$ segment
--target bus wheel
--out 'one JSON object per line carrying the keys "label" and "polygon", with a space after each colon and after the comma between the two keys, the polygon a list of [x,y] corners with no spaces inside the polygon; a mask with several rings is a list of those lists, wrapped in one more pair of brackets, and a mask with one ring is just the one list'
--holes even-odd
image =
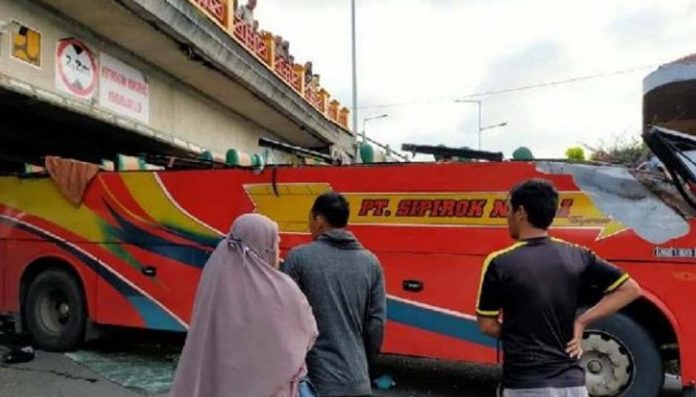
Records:
{"label": "bus wheel", "polygon": [[594,397],[628,396],[633,397],[653,397],[659,395],[664,382],[664,372],[660,355],[654,342],[646,331],[638,324],[630,318],[622,314],[616,314],[606,319],[601,320],[588,327],[583,340],[583,347],[584,353],[580,363],[585,370],[587,386],[589,394]]}
{"label": "bus wheel", "polygon": [[81,286],[74,276],[61,269],[50,269],[39,274],[31,283],[28,290],[25,307],[23,312],[28,330],[37,347],[50,351],[67,351],[75,348],[84,339],[86,320],[86,304]]}

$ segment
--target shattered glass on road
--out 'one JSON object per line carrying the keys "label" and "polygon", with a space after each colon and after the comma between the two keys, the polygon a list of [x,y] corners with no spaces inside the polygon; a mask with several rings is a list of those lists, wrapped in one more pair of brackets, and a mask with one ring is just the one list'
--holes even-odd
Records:
{"label": "shattered glass on road", "polygon": [[72,353],[67,353],[66,356],[77,363],[111,381],[129,389],[150,394],[158,394],[168,392],[174,376],[178,355],[167,353],[158,355],[124,351],[120,352],[98,351],[81,351]]}

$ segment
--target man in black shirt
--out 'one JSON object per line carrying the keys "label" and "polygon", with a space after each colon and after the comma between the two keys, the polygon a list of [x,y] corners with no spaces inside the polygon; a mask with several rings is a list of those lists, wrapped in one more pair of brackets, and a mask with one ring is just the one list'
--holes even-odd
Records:
{"label": "man in black shirt", "polygon": [[[558,193],[549,182],[542,180],[530,180],[513,187],[508,200],[508,225],[511,237],[518,242],[506,249],[491,254],[484,263],[477,305],[478,322],[482,331],[492,337],[502,339],[504,350],[503,385],[505,397],[525,396],[530,397],[587,397],[584,372],[578,363],[582,350],[581,343],[585,327],[596,320],[613,314],[640,296],[641,292],[639,285],[620,269],[600,258],[588,249],[549,237],[547,230],[553,221],[558,207]],[[580,291],[588,288],[600,288],[605,294],[598,304],[576,318]]]}

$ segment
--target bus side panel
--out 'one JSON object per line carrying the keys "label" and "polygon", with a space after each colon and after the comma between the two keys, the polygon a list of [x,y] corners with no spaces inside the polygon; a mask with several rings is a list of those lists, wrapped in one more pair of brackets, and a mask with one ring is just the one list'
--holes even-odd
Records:
{"label": "bus side panel", "polygon": [[696,334],[693,323],[687,324],[683,321],[679,321],[675,315],[665,303],[643,285],[643,296],[658,308],[667,319],[675,332],[679,349],[680,369],[681,380],[684,387],[692,387],[696,381],[696,354],[694,351],[696,344],[694,340]]}
{"label": "bus side panel", "polygon": [[142,278],[143,284],[147,291],[169,315],[170,320],[176,320],[176,324],[170,321],[161,321],[165,318],[156,319],[148,318],[149,322],[148,328],[173,331],[180,331],[189,323],[197,290],[203,267],[209,256],[209,252],[198,247],[179,245],[147,245],[145,246],[134,247],[134,252],[140,260],[141,266],[150,268],[157,272],[155,276]]}
{"label": "bus side panel", "polygon": [[146,321],[136,307],[135,302],[138,298],[138,294],[128,294],[128,290],[119,290],[101,276],[98,280],[97,295],[97,305],[95,322],[101,325],[123,326],[128,327],[145,328]]}
{"label": "bus side panel", "polygon": [[[107,249],[101,257],[103,271],[99,279],[98,312],[97,322],[103,324],[171,331],[185,331],[189,320],[201,269],[190,264],[191,260],[185,257],[174,260],[173,256],[188,253],[187,247],[145,244],[140,245],[112,243],[107,245]],[[143,273],[147,271],[154,272],[149,276]]]}
{"label": "bus side panel", "polygon": [[475,315],[475,304],[483,258],[476,256],[418,253],[417,247],[412,247],[412,253],[395,253],[375,252],[383,265],[386,280],[388,308],[387,315],[390,322],[390,331],[387,336],[387,345],[394,353],[444,359],[490,363],[494,362],[496,342],[479,331]]}
{"label": "bus side panel", "polygon": [[[383,353],[492,364],[496,362],[496,343],[479,332],[475,317],[475,303],[484,257],[478,256],[436,254],[427,252],[418,252],[420,248],[409,242],[403,244],[401,249],[395,250],[376,240],[380,237],[359,227],[353,227],[354,231],[368,248],[377,247],[374,251],[384,269],[387,292],[387,313],[388,321]],[[311,240],[308,236],[289,234],[282,237],[281,247],[285,256],[292,247],[307,243]],[[423,290],[419,292],[406,291],[404,283],[409,281],[422,282]],[[392,235],[391,241],[398,240],[408,233],[401,231]]]}
{"label": "bus side panel", "polygon": [[693,387],[696,382],[696,322],[693,315],[693,305],[689,314],[681,314],[680,321],[679,344],[681,359],[681,371],[682,381],[685,386]]}
{"label": "bus side panel", "polygon": [[[484,364],[496,364],[496,346],[485,346],[481,344],[465,342],[460,337],[451,337],[438,333],[426,331],[389,320],[387,324],[386,337],[382,352],[386,354],[392,354],[417,357],[422,357],[447,360],[472,362]],[[393,311],[395,306],[390,305]]]}
{"label": "bus side panel", "polygon": [[[5,280],[5,275],[6,269],[9,265],[8,260],[9,262],[6,245],[6,241],[4,238],[0,237],[0,314],[7,311],[5,304],[5,293],[6,289]],[[0,224],[0,236],[4,234],[3,226]]]}
{"label": "bus side panel", "polygon": [[648,298],[658,306],[672,324],[678,341],[681,358],[680,366],[683,385],[689,385],[696,381],[696,316],[694,316],[694,291],[696,291],[696,270],[692,270],[694,265],[659,263],[649,263],[647,264],[631,264],[624,266],[634,279],[640,283]]}
{"label": "bus side panel", "polygon": [[54,243],[31,240],[24,241],[8,240],[5,244],[8,264],[5,268],[5,303],[2,311],[18,313],[20,309],[20,286],[23,275],[31,264],[45,259],[50,261],[42,262],[46,266],[58,263],[69,266],[77,275],[83,287],[86,301],[89,318],[94,318],[96,305],[96,273],[74,256],[58,247]]}
{"label": "bus side panel", "polygon": [[681,359],[681,371],[682,381],[685,386],[693,387],[696,383],[696,323],[693,319],[693,314],[681,318],[687,318],[687,320],[682,322],[681,331],[679,334],[679,344]]}
{"label": "bus side panel", "polygon": [[12,265],[8,247],[10,236],[13,228],[8,224],[0,222],[0,314],[10,313],[10,300],[8,296],[8,290],[10,282],[7,277],[8,268]]}
{"label": "bus side panel", "polygon": [[20,245],[10,240],[3,241],[5,252],[2,259],[3,263],[2,267],[4,268],[3,300],[2,313],[19,313],[19,289],[21,276],[27,264],[22,264],[18,262],[20,253],[14,251],[21,249]]}
{"label": "bus side panel", "polygon": [[20,282],[25,270],[34,260],[39,259],[42,252],[47,252],[52,248],[50,243],[43,242],[35,239],[35,236],[27,232],[14,228],[10,227],[11,231],[8,237],[4,242],[5,250],[5,255],[2,257],[5,264],[4,278],[5,276],[4,293],[4,299],[3,312],[10,313],[20,313]]}

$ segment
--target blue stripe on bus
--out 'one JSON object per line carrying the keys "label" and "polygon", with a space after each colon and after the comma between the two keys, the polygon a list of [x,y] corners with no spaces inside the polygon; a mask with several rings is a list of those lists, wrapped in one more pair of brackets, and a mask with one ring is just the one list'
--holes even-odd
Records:
{"label": "blue stripe on bus", "polygon": [[174,318],[149,298],[144,295],[131,286],[110,270],[106,268],[99,262],[79,249],[58,238],[51,235],[36,227],[15,221],[4,217],[0,217],[0,222],[6,223],[44,239],[55,244],[65,251],[71,254],[91,269],[133,304],[139,314],[145,323],[148,329],[183,332],[187,330]]}
{"label": "blue stripe on bus", "polygon": [[405,325],[469,342],[489,347],[496,348],[496,340],[489,337],[481,333],[475,320],[469,319],[407,303],[399,300],[391,299],[387,299],[387,315],[388,319],[394,322]]}

